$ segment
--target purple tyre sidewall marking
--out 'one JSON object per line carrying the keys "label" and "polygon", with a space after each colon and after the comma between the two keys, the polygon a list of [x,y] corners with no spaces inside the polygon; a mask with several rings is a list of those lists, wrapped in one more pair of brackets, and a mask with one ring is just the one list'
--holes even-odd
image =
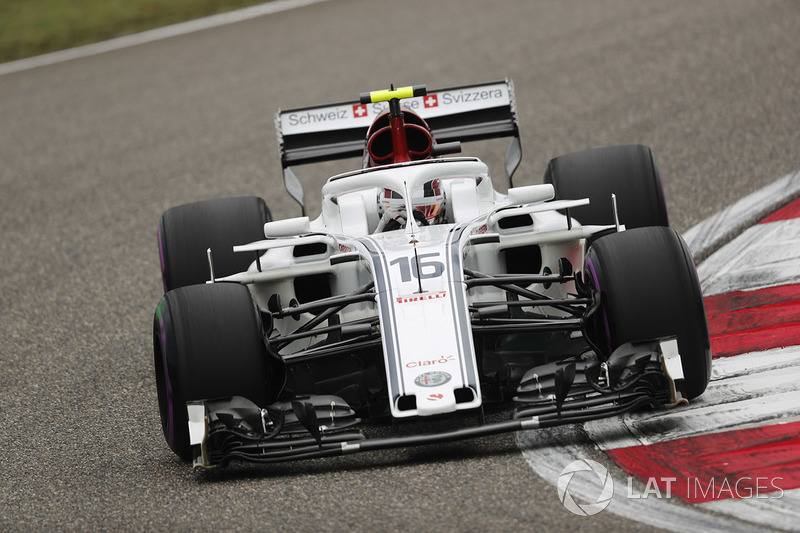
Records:
{"label": "purple tyre sidewall marking", "polygon": [[174,417],[173,394],[170,376],[169,373],[167,359],[167,337],[165,325],[163,317],[161,305],[160,304],[158,311],[159,330],[161,355],[161,359],[163,371],[167,411],[167,439],[170,447],[174,447]]}
{"label": "purple tyre sidewall marking", "polygon": [[[610,327],[608,318],[605,307],[601,302],[601,311],[605,330],[607,346],[610,354],[612,350]],[[591,274],[594,288],[601,291],[594,266],[590,257],[587,254],[586,263]]]}

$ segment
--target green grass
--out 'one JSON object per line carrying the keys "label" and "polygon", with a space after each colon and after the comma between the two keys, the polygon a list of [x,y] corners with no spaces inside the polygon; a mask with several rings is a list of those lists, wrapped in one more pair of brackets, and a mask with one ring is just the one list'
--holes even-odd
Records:
{"label": "green grass", "polygon": [[4,62],[104,40],[213,14],[263,3],[267,0],[0,0],[0,62]]}

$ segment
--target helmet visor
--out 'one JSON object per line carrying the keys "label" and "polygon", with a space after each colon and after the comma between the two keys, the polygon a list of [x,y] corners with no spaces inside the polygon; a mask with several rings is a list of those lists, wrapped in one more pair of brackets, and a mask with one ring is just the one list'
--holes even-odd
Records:
{"label": "helmet visor", "polygon": [[424,215],[426,219],[430,220],[436,217],[440,214],[441,210],[441,203],[426,205],[414,205],[415,209],[419,211]]}

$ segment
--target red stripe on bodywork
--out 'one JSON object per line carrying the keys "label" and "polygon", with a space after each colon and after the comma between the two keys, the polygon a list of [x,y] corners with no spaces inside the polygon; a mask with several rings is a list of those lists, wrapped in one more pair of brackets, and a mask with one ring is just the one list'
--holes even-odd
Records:
{"label": "red stripe on bodywork", "polygon": [[759,224],[769,223],[772,222],[797,218],[800,218],[800,197],[786,206],[761,220]]}
{"label": "red stripe on bodywork", "polygon": [[741,291],[704,298],[707,315],[713,357],[722,357],[800,344],[800,283],[751,291]]}
{"label": "red stripe on bodywork", "polygon": [[[643,492],[651,498],[654,493],[666,498],[667,492],[689,504],[736,498],[780,498],[785,490],[800,488],[800,421],[691,437],[649,445],[607,450],[608,455],[621,467],[647,485]],[[658,492],[652,489],[658,485]]]}

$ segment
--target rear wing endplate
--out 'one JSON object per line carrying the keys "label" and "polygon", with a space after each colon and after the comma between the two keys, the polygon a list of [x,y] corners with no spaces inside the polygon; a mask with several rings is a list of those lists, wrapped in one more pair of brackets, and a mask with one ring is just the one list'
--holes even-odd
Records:
{"label": "rear wing endplate", "polygon": [[[512,80],[503,80],[494,82],[430,91],[426,95],[402,100],[401,105],[422,117],[430,126],[435,144],[457,141],[465,142],[504,137],[512,137],[506,155],[505,165],[511,187],[513,174],[521,160],[521,147]],[[356,100],[343,103],[277,111],[276,126],[285,184],[289,193],[302,205],[302,188],[292,170],[291,166],[362,156],[365,148],[367,131],[376,117],[389,106],[387,102],[363,104]]]}

